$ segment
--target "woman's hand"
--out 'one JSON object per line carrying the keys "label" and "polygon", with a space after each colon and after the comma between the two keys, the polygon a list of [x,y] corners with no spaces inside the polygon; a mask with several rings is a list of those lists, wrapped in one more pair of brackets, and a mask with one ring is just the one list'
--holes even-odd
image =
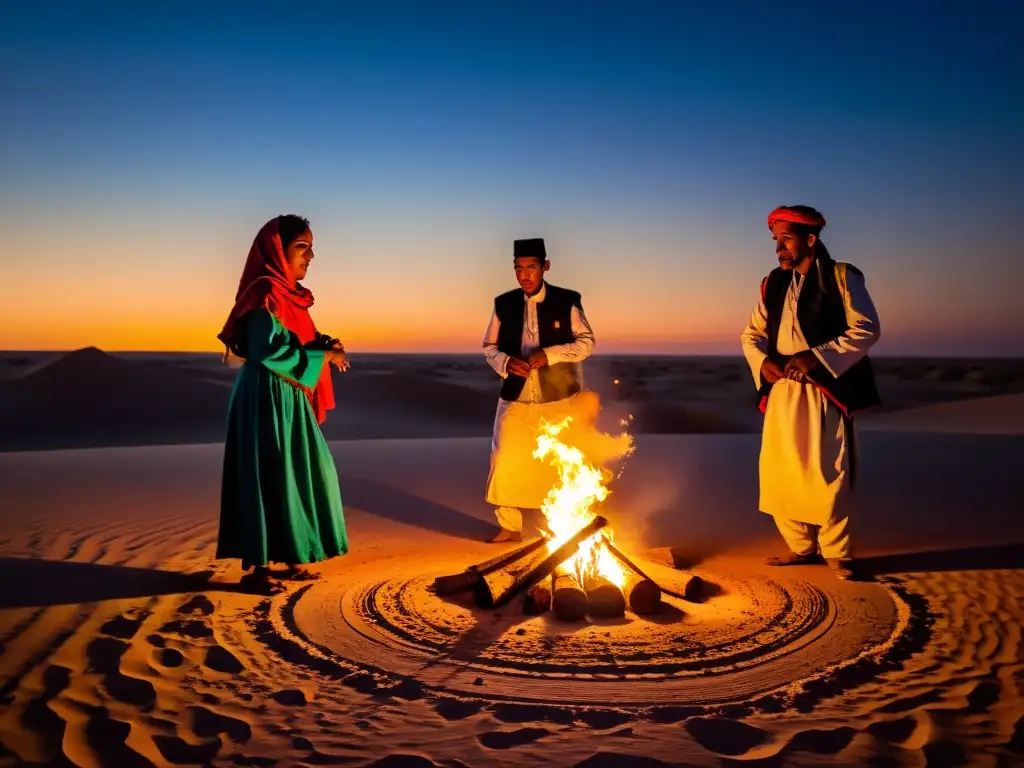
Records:
{"label": "woman's hand", "polygon": [[339,350],[345,352],[344,347],[339,340],[326,334],[319,334],[314,340],[305,345],[308,349],[325,350]]}
{"label": "woman's hand", "polygon": [[334,348],[326,351],[325,358],[328,363],[334,365],[339,371],[344,372],[349,371],[350,363],[343,348]]}

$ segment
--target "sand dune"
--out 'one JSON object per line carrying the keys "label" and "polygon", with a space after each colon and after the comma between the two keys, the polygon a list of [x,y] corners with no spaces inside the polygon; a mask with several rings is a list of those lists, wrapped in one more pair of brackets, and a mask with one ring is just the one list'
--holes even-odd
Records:
{"label": "sand dune", "polygon": [[0,537],[0,765],[552,765],[1016,765],[1024,760],[1022,609],[1024,602],[1024,544],[1024,522],[1019,515],[1021,440],[999,436],[946,437],[873,433],[865,436],[864,510],[858,530],[874,583],[842,584],[821,569],[764,570],[756,557],[776,548],[770,521],[756,513],[755,436],[642,437],[606,508],[620,541],[666,586],[677,576],[665,553],[689,557],[688,566],[719,587],[705,603],[673,601],[661,616],[567,626],[511,609],[485,613],[458,599],[440,600],[423,589],[433,573],[456,570],[495,553],[482,539],[492,527],[481,498],[488,440],[334,442],[353,548],[348,556],[318,567],[325,579],[269,600],[232,592],[238,564],[213,560],[221,451],[219,445],[24,453],[0,456],[4,506]]}
{"label": "sand dune", "polygon": [[[19,374],[0,377],[0,451],[34,450],[129,445],[188,444],[223,441],[228,399],[238,369],[219,365],[215,357],[153,356],[137,359],[111,355],[92,347],[61,355],[45,355],[41,364],[14,356]],[[495,375],[481,363],[471,369],[463,362],[440,363],[415,359],[371,360],[362,369],[357,365],[346,375],[333,371],[337,406],[322,429],[329,440],[487,436],[491,432],[498,390]],[[632,412],[632,430],[639,434],[718,433],[750,431],[716,410],[661,400],[613,404],[611,424]]]}
{"label": "sand dune", "polygon": [[194,434],[200,439],[213,439],[223,425],[229,394],[220,384],[176,374],[172,367],[160,363],[124,361],[92,347],[65,355],[48,365],[23,376],[0,382],[0,433],[6,450],[101,445],[138,444],[158,435],[167,442],[190,442]]}

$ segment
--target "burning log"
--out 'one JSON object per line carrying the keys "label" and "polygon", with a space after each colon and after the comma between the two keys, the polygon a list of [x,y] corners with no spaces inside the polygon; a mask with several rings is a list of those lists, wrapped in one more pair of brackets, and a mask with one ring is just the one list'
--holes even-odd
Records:
{"label": "burning log", "polygon": [[586,578],[586,594],[589,605],[589,612],[592,617],[613,618],[624,616],[626,603],[622,590],[612,582],[601,577]]}
{"label": "burning log", "polygon": [[538,538],[520,547],[478,564],[469,566],[464,572],[451,575],[440,576],[434,579],[434,590],[437,595],[443,597],[471,590],[474,586],[483,576],[496,570],[507,566],[537,551],[546,543],[544,538]]}
{"label": "burning log", "polygon": [[548,585],[543,583],[539,583],[527,590],[525,597],[523,609],[524,613],[531,615],[536,615],[547,612],[551,607],[552,601],[552,592]]}
{"label": "burning log", "polygon": [[579,585],[575,576],[563,565],[559,565],[552,576],[553,583],[552,592],[552,609],[557,619],[565,621],[577,621],[583,619],[589,611],[589,603],[587,594]]}
{"label": "burning log", "polygon": [[[692,602],[698,602],[704,595],[704,584],[700,577],[694,574],[678,571],[685,582],[681,593],[664,588],[660,589],[666,594]],[[642,570],[611,543],[605,540],[604,544],[615,558],[623,565],[642,579],[653,582]]]}
{"label": "burning log", "polygon": [[559,565],[570,558],[574,554],[580,543],[591,537],[608,523],[604,517],[597,516],[587,525],[578,531],[550,554],[546,554],[546,548],[533,556],[521,558],[509,567],[498,569],[486,574],[474,584],[474,601],[480,608],[496,608],[505,605],[521,592],[537,584],[546,577]]}
{"label": "burning log", "polygon": [[635,614],[640,616],[655,613],[661,605],[661,589],[657,583],[652,580],[637,573],[631,569],[625,571],[626,580],[622,590],[630,610]]}

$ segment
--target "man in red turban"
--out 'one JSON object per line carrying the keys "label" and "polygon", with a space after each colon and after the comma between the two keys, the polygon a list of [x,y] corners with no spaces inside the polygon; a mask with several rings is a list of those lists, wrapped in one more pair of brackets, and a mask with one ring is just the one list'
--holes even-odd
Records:
{"label": "man in red turban", "polygon": [[759,300],[740,339],[760,395],[760,408],[765,415],[759,464],[759,510],[773,516],[790,552],[767,560],[769,565],[805,565],[827,561],[839,578],[853,577],[850,520],[857,466],[853,413],[878,404],[879,398],[868,353],[880,336],[880,323],[862,272],[852,265],[834,261],[819,236],[827,221],[817,210],[806,206],[782,206],[769,213],[768,226],[775,241],[778,266],[762,280]]}

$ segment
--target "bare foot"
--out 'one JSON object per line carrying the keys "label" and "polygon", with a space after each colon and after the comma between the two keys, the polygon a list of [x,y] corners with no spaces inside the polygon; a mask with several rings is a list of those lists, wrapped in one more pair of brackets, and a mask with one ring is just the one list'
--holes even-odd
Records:
{"label": "bare foot", "polygon": [[856,575],[853,566],[852,560],[848,559],[828,559],[828,563],[836,577],[842,580],[856,580]]}

